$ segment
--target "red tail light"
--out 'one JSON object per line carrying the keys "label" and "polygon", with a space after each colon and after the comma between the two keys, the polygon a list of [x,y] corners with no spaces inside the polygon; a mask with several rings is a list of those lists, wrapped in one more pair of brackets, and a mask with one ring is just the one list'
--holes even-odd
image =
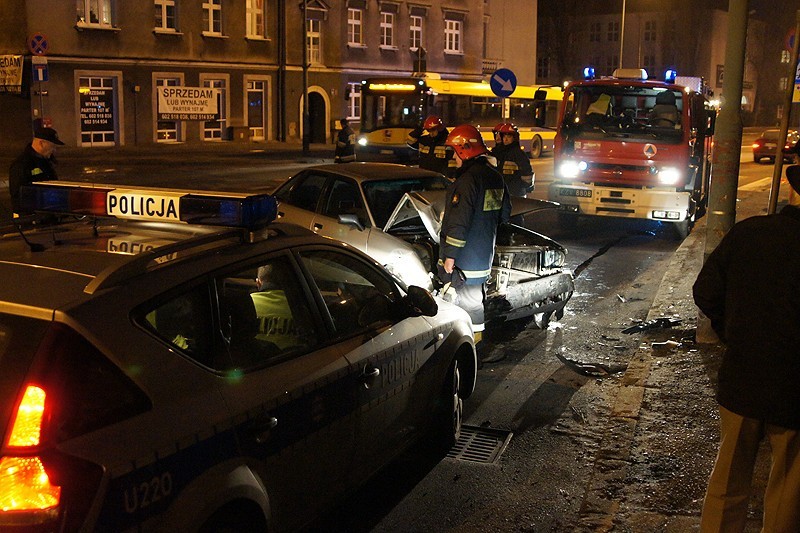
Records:
{"label": "red tail light", "polygon": [[759,142],[755,142],[752,144],[752,148],[759,148],[761,145],[761,143]]}
{"label": "red tail light", "polygon": [[17,455],[8,455],[0,458],[0,526],[41,524],[55,519],[58,515],[61,496],[61,487],[51,484],[49,477],[39,456],[25,454],[35,452],[40,443],[42,424],[44,418],[46,393],[42,388],[34,385],[28,385],[20,401],[13,419],[12,429],[6,443],[6,449]]}

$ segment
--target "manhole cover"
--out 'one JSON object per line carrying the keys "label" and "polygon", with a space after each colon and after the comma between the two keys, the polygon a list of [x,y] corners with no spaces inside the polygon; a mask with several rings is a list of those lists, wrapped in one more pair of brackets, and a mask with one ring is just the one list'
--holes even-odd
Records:
{"label": "manhole cover", "polygon": [[446,457],[458,460],[482,463],[493,463],[497,461],[512,437],[512,431],[463,425],[461,429],[461,436],[448,453]]}

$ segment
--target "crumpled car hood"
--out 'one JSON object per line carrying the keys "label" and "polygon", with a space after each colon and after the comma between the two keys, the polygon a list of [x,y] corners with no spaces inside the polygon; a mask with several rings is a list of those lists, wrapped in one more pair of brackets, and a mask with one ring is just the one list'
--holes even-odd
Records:
{"label": "crumpled car hood", "polygon": [[[388,219],[383,231],[389,233],[392,228],[412,218],[419,217],[433,240],[438,244],[445,204],[446,191],[441,190],[433,191],[414,191],[404,194]],[[559,208],[559,203],[542,200],[519,197],[513,197],[511,216],[522,215],[547,209]]]}

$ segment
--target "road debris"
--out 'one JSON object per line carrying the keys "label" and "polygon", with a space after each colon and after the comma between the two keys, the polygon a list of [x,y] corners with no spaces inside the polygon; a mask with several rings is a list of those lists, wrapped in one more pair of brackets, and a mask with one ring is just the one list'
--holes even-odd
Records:
{"label": "road debris", "polygon": [[648,321],[642,321],[635,325],[622,330],[622,333],[626,334],[630,334],[647,330],[663,328],[669,328],[681,324],[682,322],[681,318],[669,317],[662,317],[660,318]]}
{"label": "road debris", "polygon": [[570,359],[556,353],[556,357],[566,366],[573,371],[586,376],[598,378],[603,378],[623,372],[627,369],[627,365],[620,364],[618,365],[607,365],[600,363],[583,362]]}

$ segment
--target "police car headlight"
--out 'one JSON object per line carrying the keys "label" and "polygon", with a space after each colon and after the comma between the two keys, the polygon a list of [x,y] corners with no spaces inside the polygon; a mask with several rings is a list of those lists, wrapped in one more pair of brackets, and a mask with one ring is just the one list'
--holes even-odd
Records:
{"label": "police car headlight", "polygon": [[673,167],[665,167],[660,169],[658,173],[659,182],[666,185],[672,185],[676,184],[680,181],[681,177],[681,172],[677,168]]}
{"label": "police car headlight", "polygon": [[357,142],[361,146],[366,146],[368,143],[367,138],[365,137],[360,137]]}
{"label": "police car headlight", "polygon": [[387,270],[408,286],[414,285],[424,288],[429,291],[433,289],[432,280],[430,274],[421,261],[417,254],[412,251],[397,250],[393,256],[392,260],[384,265]]}
{"label": "police car headlight", "polygon": [[580,173],[584,171],[588,168],[588,164],[584,161],[575,161],[571,160],[562,162],[558,169],[560,177],[565,178],[576,178]]}

